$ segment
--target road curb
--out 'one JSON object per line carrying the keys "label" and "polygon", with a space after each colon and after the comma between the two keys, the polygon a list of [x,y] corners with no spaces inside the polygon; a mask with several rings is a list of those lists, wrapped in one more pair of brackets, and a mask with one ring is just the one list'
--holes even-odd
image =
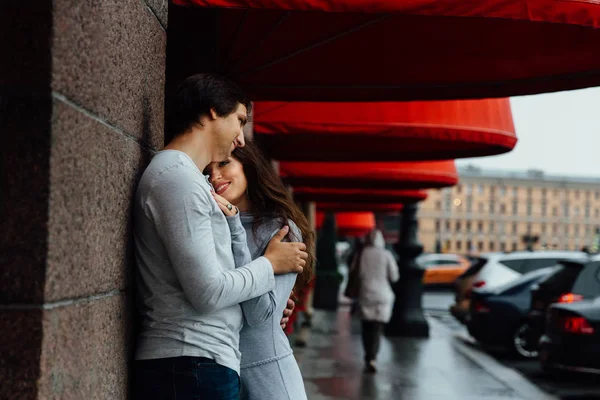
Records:
{"label": "road curb", "polygon": [[429,323],[436,325],[436,330],[438,328],[447,332],[449,336],[453,336],[455,340],[452,340],[453,347],[462,355],[479,366],[496,379],[512,389],[524,399],[539,400],[559,400],[559,398],[544,391],[535,385],[519,372],[500,363],[492,357],[478,349],[472,347],[472,339],[464,335],[458,334],[445,326],[441,322],[437,321],[433,318],[428,318]]}

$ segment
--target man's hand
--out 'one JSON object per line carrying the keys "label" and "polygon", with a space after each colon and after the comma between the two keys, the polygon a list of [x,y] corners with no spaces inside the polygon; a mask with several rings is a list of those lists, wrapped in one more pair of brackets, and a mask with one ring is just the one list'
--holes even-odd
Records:
{"label": "man's hand", "polygon": [[290,243],[281,242],[289,232],[289,227],[285,226],[272,238],[265,252],[265,257],[271,262],[275,274],[284,274],[293,272],[297,273],[301,273],[308,257],[305,244],[296,242]]}
{"label": "man's hand", "polygon": [[290,297],[287,301],[286,309],[283,312],[283,317],[280,323],[282,329],[285,329],[287,325],[295,307],[295,303]]}

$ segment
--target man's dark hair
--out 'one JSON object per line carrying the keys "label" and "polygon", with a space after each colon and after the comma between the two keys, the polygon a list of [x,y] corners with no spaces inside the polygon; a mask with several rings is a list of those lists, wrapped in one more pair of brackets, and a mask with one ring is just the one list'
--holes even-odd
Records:
{"label": "man's dark hair", "polygon": [[251,110],[251,102],[244,92],[237,84],[222,76],[215,74],[204,73],[190,76],[180,84],[170,102],[167,114],[167,136],[173,138],[187,131],[195,125],[200,124],[200,118],[205,115],[210,115],[210,110],[214,109],[219,117],[224,117],[229,115],[237,109],[238,104],[244,104],[249,114]]}

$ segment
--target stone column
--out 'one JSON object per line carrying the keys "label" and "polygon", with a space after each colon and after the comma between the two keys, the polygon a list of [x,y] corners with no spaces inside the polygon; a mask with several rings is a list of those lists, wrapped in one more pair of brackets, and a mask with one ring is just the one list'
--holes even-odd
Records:
{"label": "stone column", "polygon": [[423,247],[418,240],[417,204],[406,204],[403,209],[400,221],[399,239],[395,249],[399,256],[399,264],[401,279],[393,286],[396,297],[392,318],[390,322],[386,327],[386,336],[429,337],[429,326],[423,314],[421,301],[423,290],[422,280],[424,271],[418,267],[415,261],[416,257],[423,252]]}
{"label": "stone column", "polygon": [[125,399],[128,392],[128,372],[132,351],[131,281],[133,266],[131,227],[131,202],[137,182],[152,153],[163,145],[164,96],[167,8],[167,0],[81,2],[73,0],[42,2],[4,1],[0,5],[0,129],[3,139],[0,176],[0,260],[0,332],[0,399]]}

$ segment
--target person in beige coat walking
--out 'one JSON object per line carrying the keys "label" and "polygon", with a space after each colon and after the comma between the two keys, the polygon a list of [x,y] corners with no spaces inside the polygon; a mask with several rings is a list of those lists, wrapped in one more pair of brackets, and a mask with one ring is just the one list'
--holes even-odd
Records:
{"label": "person in beige coat walking", "polygon": [[366,242],[358,263],[360,282],[359,297],[358,302],[360,315],[362,322],[362,340],[365,353],[365,372],[376,373],[376,358],[378,351],[383,327],[391,318],[395,296],[390,284],[399,280],[400,276],[398,266],[391,252],[385,248],[385,243],[382,232],[378,230],[373,230],[367,235]]}

